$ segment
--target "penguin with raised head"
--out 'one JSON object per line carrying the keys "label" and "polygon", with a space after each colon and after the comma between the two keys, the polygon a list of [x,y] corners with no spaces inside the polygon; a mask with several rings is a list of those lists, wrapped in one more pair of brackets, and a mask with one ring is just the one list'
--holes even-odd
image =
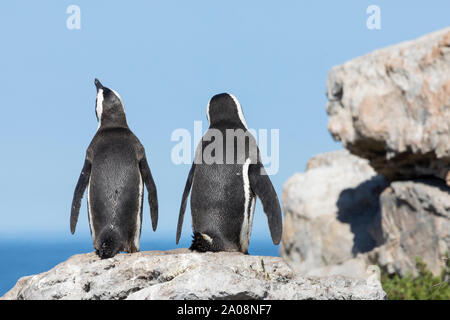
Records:
{"label": "penguin with raised head", "polygon": [[84,165],[75,189],[71,210],[70,225],[71,233],[74,234],[78,218],[82,197],[87,187],[88,215],[94,248],[101,259],[112,257],[121,251],[132,253],[140,250],[140,238],[142,225],[143,191],[144,183],[147,189],[153,230],[156,230],[158,218],[158,205],[156,188],[146,157],[144,148],[138,139],[128,127],[122,99],[117,92],[102,85],[99,80],[95,78],[95,84],[97,91],[96,106],[95,110],[98,122],[98,129],[87,150]]}
{"label": "penguin with raised head", "polygon": [[189,173],[182,198],[175,243],[179,243],[187,199],[192,188],[191,205],[193,236],[193,241],[190,249],[201,252],[208,251],[236,251],[248,254],[248,249],[255,206],[256,196],[260,199],[267,218],[272,239],[274,244],[280,244],[282,229],[282,220],[280,204],[277,195],[260,159],[259,151],[254,138],[248,130],[241,106],[237,99],[232,94],[223,93],[214,96],[210,101],[207,108],[207,115],[210,126],[197,147],[194,161]]}

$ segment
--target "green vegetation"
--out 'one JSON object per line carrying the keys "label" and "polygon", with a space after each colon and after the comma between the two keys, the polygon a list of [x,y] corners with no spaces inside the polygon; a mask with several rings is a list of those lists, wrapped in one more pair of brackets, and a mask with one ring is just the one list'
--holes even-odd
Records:
{"label": "green vegetation", "polygon": [[450,300],[450,262],[449,255],[447,254],[446,264],[442,271],[440,276],[434,276],[421,259],[416,258],[416,269],[418,270],[418,274],[415,278],[411,273],[404,277],[399,277],[398,275],[390,276],[383,272],[381,278],[382,287],[386,293],[389,300]]}

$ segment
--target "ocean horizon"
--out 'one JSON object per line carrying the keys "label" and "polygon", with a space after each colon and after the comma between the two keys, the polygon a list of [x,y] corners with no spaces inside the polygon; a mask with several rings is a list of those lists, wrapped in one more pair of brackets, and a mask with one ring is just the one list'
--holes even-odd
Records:
{"label": "ocean horizon", "polygon": [[[10,238],[0,239],[0,297],[11,289],[21,277],[37,274],[47,271],[76,254],[88,253],[93,251],[93,247],[90,238],[84,237],[81,239],[68,240],[64,237],[57,237],[53,238],[49,237],[36,239],[32,237],[27,238],[9,237]],[[141,240],[141,251],[160,250],[167,250],[190,247],[190,239],[181,239],[179,245],[176,245],[173,237],[167,236],[157,241],[153,240]],[[275,246],[269,239],[252,239],[249,248],[249,254],[253,255],[272,256],[279,256],[279,246]]]}

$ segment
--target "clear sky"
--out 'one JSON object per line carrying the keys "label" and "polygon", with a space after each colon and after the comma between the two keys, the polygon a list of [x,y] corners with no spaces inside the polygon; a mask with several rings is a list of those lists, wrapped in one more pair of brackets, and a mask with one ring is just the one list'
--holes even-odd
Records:
{"label": "clear sky", "polygon": [[[316,154],[342,148],[340,144],[333,141],[327,129],[325,86],[327,72],[331,67],[376,49],[414,38],[449,25],[450,1],[349,1],[210,1],[0,1],[0,95],[1,112],[0,141],[0,236],[71,237],[69,227],[70,208],[74,189],[83,163],[85,151],[96,131],[94,78],[98,77],[103,84],[119,92],[124,102],[129,126],[144,145],[158,190],[160,215],[157,233],[151,231],[148,203],[144,207],[143,238],[150,241],[159,237],[175,237],[180,201],[190,166],[172,164],[170,155],[175,144],[170,138],[175,129],[184,128],[193,133],[194,121],[202,120],[206,131],[206,105],[213,94],[230,91],[240,100],[249,128],[280,129],[280,170],[271,178],[281,200],[283,184],[295,173],[304,171],[307,160]],[[259,202],[255,214],[253,238],[270,239],[267,223]],[[73,4],[81,8],[81,30],[70,30],[66,27],[67,7]],[[368,30],[366,8],[373,3],[381,8],[381,30]],[[86,201],[84,197],[75,240],[88,236]],[[182,237],[186,240],[191,237],[190,211],[188,206]]]}

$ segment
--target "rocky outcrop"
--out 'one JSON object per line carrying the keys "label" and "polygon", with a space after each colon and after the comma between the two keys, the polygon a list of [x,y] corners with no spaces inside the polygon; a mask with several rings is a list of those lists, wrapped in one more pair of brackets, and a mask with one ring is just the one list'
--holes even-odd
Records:
{"label": "rocky outcrop", "polygon": [[346,149],[314,156],[308,163],[306,172],[297,174],[290,178],[283,188],[283,203],[285,215],[280,255],[298,272],[305,275],[330,275],[337,274],[364,277],[369,265],[361,255],[372,250],[376,244],[376,238],[381,232],[376,222],[379,210],[378,198],[383,189],[387,187],[387,182],[372,169],[367,160],[351,155]]}
{"label": "rocky outcrop", "polygon": [[326,276],[333,275],[352,275],[356,277],[365,277],[370,266],[376,264],[391,274],[405,275],[410,272],[416,274],[415,264],[416,258],[421,258],[435,275],[439,274],[445,263],[446,253],[450,251],[450,188],[440,179],[426,179],[411,181],[399,181],[389,184],[369,166],[367,160],[351,155],[345,150],[315,156],[310,160],[306,172],[294,175],[284,186],[283,195],[283,204],[285,214],[282,243],[280,254],[294,270],[304,275]]}
{"label": "rocky outcrop", "polygon": [[438,275],[444,266],[446,257],[446,253],[450,251],[450,188],[438,180],[429,180],[394,182],[381,194],[380,199],[381,208],[378,218],[382,227],[381,237],[378,241],[379,246],[372,254],[372,259],[389,272],[399,274],[403,276],[408,272],[415,272],[416,257],[420,258],[434,274]]}
{"label": "rocky outcrop", "polygon": [[272,257],[251,256],[238,253],[193,253],[186,249],[164,252],[142,252],[131,254],[121,254],[109,259],[101,260],[93,253],[76,255],[46,272],[32,276],[21,278],[13,289],[0,299],[173,299],[385,299],[385,294],[378,280],[373,276],[364,281],[345,277],[307,278],[296,275],[280,258]]}
{"label": "rocky outcrop", "polygon": [[416,258],[423,260],[434,274],[439,274],[450,246],[450,27],[414,40],[376,51],[330,69],[327,81],[327,112],[329,116],[328,128],[334,138],[341,141],[343,145],[353,156],[344,151],[319,155],[310,160],[306,172],[294,175],[285,185],[283,195],[285,214],[283,241],[280,255],[301,274],[312,275],[349,274],[363,276],[370,265],[377,264],[388,272],[403,275],[409,272],[416,273],[415,266]]}
{"label": "rocky outcrop", "polygon": [[342,141],[343,145],[354,154],[367,159],[377,172],[392,180],[409,179],[426,176],[434,176],[450,183],[450,27],[418,39],[377,51],[335,67],[329,72],[327,83],[329,130],[335,139]]}

